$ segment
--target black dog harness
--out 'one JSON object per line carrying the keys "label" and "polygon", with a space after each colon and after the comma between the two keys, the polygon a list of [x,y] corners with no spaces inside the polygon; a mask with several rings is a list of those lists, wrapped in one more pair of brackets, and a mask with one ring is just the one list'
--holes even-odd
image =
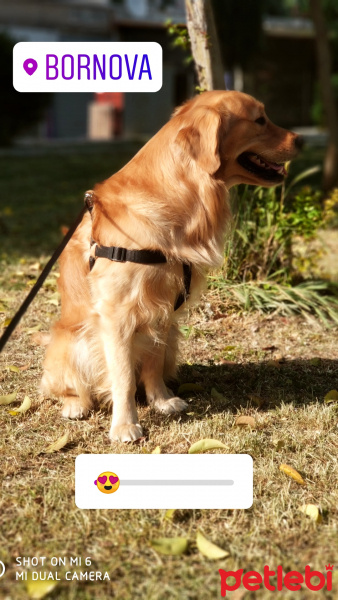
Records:
{"label": "black dog harness", "polygon": [[[167,259],[161,250],[129,250],[123,247],[109,246],[100,246],[96,243],[95,252],[95,256],[90,256],[89,261],[90,271],[94,266],[97,258],[105,258],[112,261],[119,262],[130,262],[147,265],[166,263]],[[184,291],[180,292],[175,302],[174,311],[178,310],[182,305],[189,298],[192,272],[190,263],[183,263]],[[85,193],[84,201],[90,214],[91,214],[94,206],[94,192],[89,191]],[[91,238],[91,246],[96,242]]]}

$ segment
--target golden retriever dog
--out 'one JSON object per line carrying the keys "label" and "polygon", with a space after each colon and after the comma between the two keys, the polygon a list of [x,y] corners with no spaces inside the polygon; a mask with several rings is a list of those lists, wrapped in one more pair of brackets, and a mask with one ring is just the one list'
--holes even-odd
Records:
{"label": "golden retriever dog", "polygon": [[[186,408],[186,402],[173,394],[164,383],[175,374],[178,343],[178,320],[184,309],[198,297],[207,269],[221,265],[223,258],[224,236],[230,217],[228,193],[232,186],[242,183],[272,187],[282,182],[286,173],[284,163],[295,157],[303,143],[300,137],[273,124],[266,115],[262,104],[249,95],[232,91],[214,91],[203,93],[178,108],[167,124],[146,144],[126,166],[94,189],[91,214],[87,213],[61,256],[60,265],[61,318],[52,329],[51,340],[47,350],[41,387],[44,396],[56,395],[63,400],[62,416],[69,418],[84,417],[93,406],[93,399],[102,399],[114,402],[110,439],[126,442],[142,437],[135,401],[136,386],[143,383],[148,405],[165,414],[178,413]],[[136,251],[135,256],[146,250],[148,256],[160,257],[158,262],[144,260],[137,263],[126,257],[125,251]],[[105,249],[111,252],[110,256],[99,254]]]}

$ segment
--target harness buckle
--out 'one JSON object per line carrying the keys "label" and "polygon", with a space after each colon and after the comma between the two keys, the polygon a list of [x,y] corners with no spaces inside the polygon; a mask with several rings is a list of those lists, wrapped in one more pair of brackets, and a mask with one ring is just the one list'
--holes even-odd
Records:
{"label": "harness buckle", "polygon": [[119,247],[112,247],[108,250],[110,250],[109,255],[110,253],[109,259],[113,261],[121,262],[125,262],[126,260],[126,254],[127,250],[125,248]]}
{"label": "harness buckle", "polygon": [[84,198],[84,202],[90,214],[91,213],[92,213],[93,208],[94,208],[95,194],[93,190],[89,190],[85,192]]}

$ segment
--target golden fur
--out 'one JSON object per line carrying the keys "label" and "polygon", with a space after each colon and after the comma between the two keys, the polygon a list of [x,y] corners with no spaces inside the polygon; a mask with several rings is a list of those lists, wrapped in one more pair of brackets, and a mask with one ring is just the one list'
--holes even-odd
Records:
{"label": "golden fur", "polygon": [[[223,259],[224,235],[229,218],[228,191],[231,186],[240,183],[275,185],[277,181],[270,181],[240,165],[237,159],[243,153],[258,155],[267,161],[278,163],[290,160],[297,154],[297,135],[272,125],[265,114],[263,105],[248,95],[237,92],[214,91],[201,94],[178,109],[170,120],[138,153],[127,165],[114,175],[95,187],[95,200],[92,218],[87,214],[61,256],[61,273],[59,284],[62,302],[61,317],[52,330],[50,343],[47,350],[41,387],[44,395],[56,395],[63,399],[63,417],[75,418],[85,416],[92,407],[93,398],[113,399],[113,416],[110,434],[111,439],[123,441],[135,440],[142,435],[135,404],[136,384],[143,382],[148,403],[156,409],[167,414],[184,410],[186,403],[165,386],[164,380],[175,374],[178,339],[177,321],[185,306],[174,313],[175,300],[183,288],[182,262],[192,264],[191,294],[189,304],[197,298],[207,269],[221,264]],[[97,257],[93,270],[89,272],[90,236],[100,245],[140,249],[162,250],[168,263],[155,265],[142,265],[129,262],[120,263]],[[270,169],[273,178],[277,165]],[[264,117],[265,122],[255,122]]]}

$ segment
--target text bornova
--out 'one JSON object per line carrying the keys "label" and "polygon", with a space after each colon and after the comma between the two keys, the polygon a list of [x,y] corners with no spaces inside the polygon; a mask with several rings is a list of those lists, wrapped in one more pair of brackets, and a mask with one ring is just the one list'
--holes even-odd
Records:
{"label": "text bornova", "polygon": [[145,79],[152,80],[152,76],[149,58],[147,54],[140,55],[136,54],[132,57],[127,54],[112,54],[108,56],[104,54],[100,56],[97,54],[90,55],[86,54],[79,54],[74,56],[71,54],[65,54],[59,57],[55,54],[46,54],[46,80],[54,80],[60,78],[67,80],[77,79],[78,80],[99,80],[103,81],[108,80],[119,80],[126,77],[131,81]]}

